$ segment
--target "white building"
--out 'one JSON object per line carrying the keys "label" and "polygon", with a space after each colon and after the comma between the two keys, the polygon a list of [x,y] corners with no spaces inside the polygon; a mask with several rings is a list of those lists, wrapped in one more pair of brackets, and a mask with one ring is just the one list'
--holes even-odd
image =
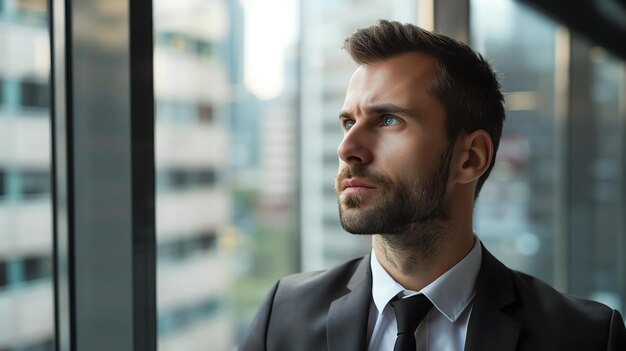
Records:
{"label": "white building", "polygon": [[45,15],[45,2],[8,1],[0,10],[0,88],[0,349],[23,347],[52,349],[54,329],[53,294],[51,275],[52,232],[52,215],[50,191],[50,129],[48,105],[49,55],[49,40]]}
{"label": "white building", "polygon": [[[231,275],[228,226],[231,221],[230,196],[227,187],[221,186],[228,159],[228,132],[224,124],[229,91],[226,65],[215,55],[215,47],[226,40],[228,15],[223,0],[176,3],[176,8],[166,8],[168,1],[155,2],[155,87],[157,119],[155,133],[157,174],[158,300],[159,350],[226,350],[232,345],[233,333],[225,308]],[[50,185],[50,138],[49,97],[50,51],[45,1],[8,1],[0,6],[0,179],[0,349],[53,349],[54,335],[53,289],[51,276],[52,228]],[[211,25],[193,26],[208,20]]]}

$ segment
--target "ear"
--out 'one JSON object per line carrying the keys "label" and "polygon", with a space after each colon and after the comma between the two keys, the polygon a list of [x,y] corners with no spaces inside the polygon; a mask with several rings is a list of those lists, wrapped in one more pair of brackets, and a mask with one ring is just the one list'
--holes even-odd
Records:
{"label": "ear", "polygon": [[494,155],[494,147],[490,136],[485,130],[479,129],[469,134],[459,136],[459,152],[454,164],[455,169],[453,171],[455,181],[462,184],[466,184],[476,180],[486,172]]}

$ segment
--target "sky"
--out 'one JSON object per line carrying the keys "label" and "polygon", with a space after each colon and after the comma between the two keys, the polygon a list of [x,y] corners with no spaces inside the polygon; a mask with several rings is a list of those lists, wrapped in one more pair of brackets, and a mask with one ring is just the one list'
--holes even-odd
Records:
{"label": "sky", "polygon": [[258,99],[265,100],[275,98],[281,94],[285,86],[284,65],[287,49],[296,43],[298,36],[298,0],[240,0],[244,10],[244,84]]}

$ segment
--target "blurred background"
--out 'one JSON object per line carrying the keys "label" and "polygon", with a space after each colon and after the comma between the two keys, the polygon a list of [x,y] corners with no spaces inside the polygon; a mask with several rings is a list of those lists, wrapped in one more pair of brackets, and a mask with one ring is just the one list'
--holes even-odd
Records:
{"label": "blurred background", "polygon": [[[626,37],[626,2],[621,0],[587,1],[595,12],[557,1],[471,0],[464,9],[446,6],[450,1],[418,0],[153,0],[154,49],[158,336],[158,350],[235,350],[266,292],[279,277],[300,271],[323,269],[369,252],[369,240],[344,233],[339,225],[333,184],[337,168],[336,149],[343,135],[336,120],[354,65],[341,48],[343,39],[356,29],[386,18],[433,28],[434,18],[447,17],[466,20],[468,30],[457,36],[487,57],[499,74],[506,97],[507,117],[496,165],[475,207],[475,230],[488,249],[509,266],[539,277],[563,291],[600,301],[626,313],[625,151],[626,79],[623,44]],[[0,351],[54,350],[54,318],[52,278],[52,225],[50,123],[50,48],[48,5],[44,0],[0,0]],[[575,21],[585,13],[587,21]]]}

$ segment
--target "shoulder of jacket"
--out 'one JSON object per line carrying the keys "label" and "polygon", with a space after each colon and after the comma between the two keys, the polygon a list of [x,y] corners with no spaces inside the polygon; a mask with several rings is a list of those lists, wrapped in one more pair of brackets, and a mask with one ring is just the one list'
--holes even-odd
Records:
{"label": "shoulder of jacket", "polygon": [[545,313],[546,317],[556,317],[574,323],[587,323],[599,325],[605,325],[610,319],[613,313],[613,309],[599,302],[583,298],[560,292],[542,280],[521,272],[513,271],[514,280],[518,293],[518,297],[527,302],[532,304],[536,308]]}
{"label": "shoulder of jacket", "polygon": [[294,295],[308,294],[313,291],[318,291],[327,290],[331,287],[335,287],[343,284],[344,285],[348,282],[363,259],[367,256],[358,258],[346,262],[327,270],[298,273],[281,278],[278,283],[277,295],[285,295],[296,294]]}

